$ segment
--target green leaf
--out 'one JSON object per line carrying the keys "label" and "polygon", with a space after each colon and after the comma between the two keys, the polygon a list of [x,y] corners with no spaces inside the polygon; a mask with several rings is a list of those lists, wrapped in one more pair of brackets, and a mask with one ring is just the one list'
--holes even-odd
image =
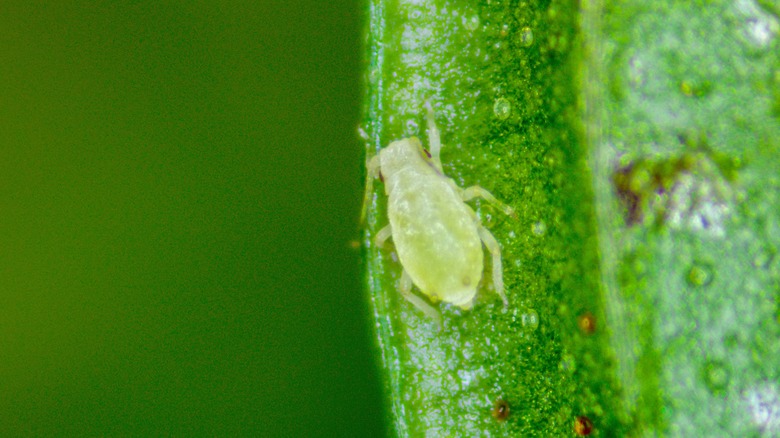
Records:
{"label": "green leaf", "polygon": [[367,283],[373,308],[391,420],[399,436],[562,436],[591,433],[612,436],[650,434],[735,436],[780,434],[780,255],[780,4],[776,1],[567,1],[497,2],[371,0],[368,33],[367,93],[363,128],[369,158],[391,141],[415,135],[426,141],[424,102],[432,102],[442,134],[444,171],[461,186],[479,184],[516,209],[518,218],[508,218],[485,204],[475,204],[479,216],[501,244],[509,305],[506,310],[485,278],[472,311],[445,304],[439,306],[444,324],[442,332],[396,292],[401,269],[392,247],[377,249],[370,238],[386,224],[386,198],[380,184],[370,198],[365,238]]}

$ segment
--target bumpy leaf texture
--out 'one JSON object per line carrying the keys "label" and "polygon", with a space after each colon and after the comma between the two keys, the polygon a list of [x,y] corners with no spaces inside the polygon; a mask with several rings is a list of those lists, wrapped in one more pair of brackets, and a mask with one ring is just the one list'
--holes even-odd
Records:
{"label": "bumpy leaf texture", "polygon": [[363,129],[368,158],[391,141],[415,135],[426,141],[425,102],[433,104],[444,144],[442,160],[446,174],[462,187],[479,184],[516,209],[517,218],[507,217],[484,202],[472,203],[483,224],[493,232],[502,248],[508,309],[493,292],[489,274],[484,276],[474,309],[465,311],[445,303],[439,306],[444,324],[442,331],[396,292],[402,268],[391,244],[380,250],[370,239],[387,224],[386,199],[380,183],[369,198],[365,238],[367,286],[374,311],[379,356],[386,386],[388,418],[398,436],[616,436],[654,433],[684,436],[780,435],[780,145],[780,3],[776,0],[648,1],[541,1],[370,0],[367,34],[366,92]]}

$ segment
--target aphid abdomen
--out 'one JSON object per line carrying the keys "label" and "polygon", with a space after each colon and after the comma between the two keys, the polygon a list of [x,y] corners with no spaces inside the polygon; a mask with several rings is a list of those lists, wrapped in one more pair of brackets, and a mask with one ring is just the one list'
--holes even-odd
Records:
{"label": "aphid abdomen", "polygon": [[398,182],[388,201],[395,207],[389,210],[394,242],[403,266],[419,289],[433,300],[441,300],[461,305],[471,301],[481,278],[483,263],[482,247],[475,223],[475,216],[468,206],[464,204],[446,179],[439,176],[417,175],[417,178]]}

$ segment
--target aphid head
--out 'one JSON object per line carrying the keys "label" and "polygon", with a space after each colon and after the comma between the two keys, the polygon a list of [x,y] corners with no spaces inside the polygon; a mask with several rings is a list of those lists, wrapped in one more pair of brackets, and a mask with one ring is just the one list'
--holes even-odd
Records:
{"label": "aphid head", "polygon": [[385,176],[390,175],[408,166],[419,166],[421,161],[430,163],[430,154],[423,147],[420,141],[416,136],[393,142],[387,147],[380,151],[382,163],[381,164]]}

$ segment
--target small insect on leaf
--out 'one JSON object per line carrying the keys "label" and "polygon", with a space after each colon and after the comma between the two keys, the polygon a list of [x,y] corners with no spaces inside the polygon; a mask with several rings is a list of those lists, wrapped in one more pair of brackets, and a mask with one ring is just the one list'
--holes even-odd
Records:
{"label": "small insect on leaf", "polygon": [[[441,326],[439,312],[429,303],[441,301],[467,309],[472,308],[483,271],[483,245],[491,253],[493,287],[507,307],[508,303],[504,288],[500,247],[493,235],[483,226],[474,211],[465,202],[479,197],[510,216],[515,211],[481,187],[474,186],[463,189],[444,174],[440,160],[441,142],[431,106],[427,103],[428,117],[428,133],[430,150],[424,149],[420,140],[414,137],[394,141],[369,160],[367,166],[366,203],[373,192],[373,179],[381,178],[385,187],[389,224],[375,234],[375,243],[379,246],[392,237],[403,271],[399,284],[399,292],[409,302]],[[411,292],[414,285],[428,300],[423,299]]]}

